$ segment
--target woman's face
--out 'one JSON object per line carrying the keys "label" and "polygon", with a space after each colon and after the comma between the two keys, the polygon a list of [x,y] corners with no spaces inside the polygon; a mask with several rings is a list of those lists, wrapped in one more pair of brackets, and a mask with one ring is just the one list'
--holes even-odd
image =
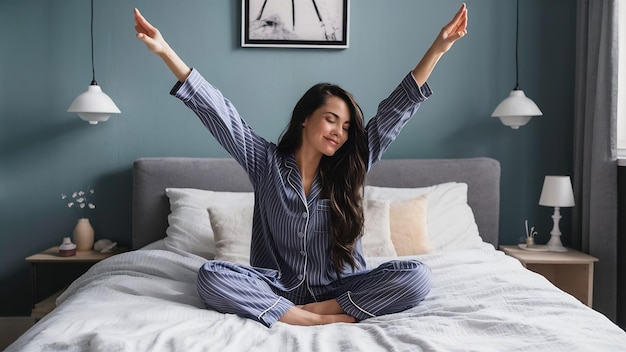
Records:
{"label": "woman's face", "polygon": [[310,116],[306,118],[303,124],[302,135],[302,149],[311,148],[316,151],[327,156],[332,156],[348,140],[348,132],[350,124],[350,112],[348,106],[343,99],[335,96],[331,96],[326,99],[325,104],[316,109]]}

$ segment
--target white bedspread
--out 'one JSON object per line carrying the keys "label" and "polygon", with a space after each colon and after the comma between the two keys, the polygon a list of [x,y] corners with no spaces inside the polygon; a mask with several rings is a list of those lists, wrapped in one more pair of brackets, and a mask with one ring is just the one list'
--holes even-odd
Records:
{"label": "white bedspread", "polygon": [[[541,276],[524,269],[518,261],[485,244],[485,248],[418,256],[433,269],[433,290],[419,306],[404,312],[370,319],[356,324],[338,324],[310,327],[301,327],[278,323],[271,329],[253,321],[204,309],[195,289],[196,272],[204,260],[192,255],[183,255],[161,250],[144,250],[124,253],[98,263],[71,285],[58,301],[59,306],[10,346],[7,351],[322,351],[566,351],[626,351],[626,333],[603,316],[556,288]],[[385,258],[372,258],[371,265],[382,262]]]}

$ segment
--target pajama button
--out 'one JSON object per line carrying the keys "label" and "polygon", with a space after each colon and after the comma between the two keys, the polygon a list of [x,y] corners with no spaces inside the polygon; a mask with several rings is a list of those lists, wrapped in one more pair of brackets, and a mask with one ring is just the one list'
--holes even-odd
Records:
{"label": "pajama button", "polygon": [[302,280],[303,279],[303,275],[301,274],[300,274],[297,276],[298,280]]}
{"label": "pajama button", "polygon": [[304,237],[304,233],[303,232],[299,232],[298,235],[299,238],[303,238]]}
{"label": "pajama button", "polygon": [[306,256],[306,252],[303,250],[301,251],[300,252],[301,257],[302,256]]}
{"label": "pajama button", "polygon": [[306,212],[304,212],[303,214],[302,212],[302,217],[304,218],[308,218],[306,217],[308,216]]}

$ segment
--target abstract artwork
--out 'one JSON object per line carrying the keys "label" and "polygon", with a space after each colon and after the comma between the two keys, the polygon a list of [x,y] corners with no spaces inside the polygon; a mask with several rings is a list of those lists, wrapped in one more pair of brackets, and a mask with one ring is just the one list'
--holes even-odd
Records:
{"label": "abstract artwork", "polygon": [[242,28],[241,45],[245,47],[282,47],[313,48],[332,48],[339,49],[348,48],[349,0],[242,0]]}

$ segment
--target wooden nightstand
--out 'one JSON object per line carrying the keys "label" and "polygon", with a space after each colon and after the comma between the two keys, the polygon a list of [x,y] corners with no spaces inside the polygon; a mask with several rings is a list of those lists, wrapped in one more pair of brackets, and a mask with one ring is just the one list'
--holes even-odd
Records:
{"label": "wooden nightstand", "polygon": [[498,248],[506,253],[506,254],[516,258],[528,269],[542,275],[559,288],[575,297],[587,306],[592,307],[593,295],[593,277],[594,263],[599,259],[578,251],[568,248],[568,252],[546,252],[530,251],[522,249],[517,246],[501,246]]}
{"label": "wooden nightstand", "polygon": [[102,253],[95,251],[77,251],[75,256],[64,257],[59,255],[59,247],[57,246],[27,257],[26,260],[31,263],[31,274],[32,296],[33,309],[31,316],[37,319],[41,318],[50,312],[56,305],[56,299],[65,289],[58,291],[40,302],[38,287],[37,266],[41,264],[83,264],[92,265],[102,260],[125,251],[123,248],[115,248],[112,252]]}

